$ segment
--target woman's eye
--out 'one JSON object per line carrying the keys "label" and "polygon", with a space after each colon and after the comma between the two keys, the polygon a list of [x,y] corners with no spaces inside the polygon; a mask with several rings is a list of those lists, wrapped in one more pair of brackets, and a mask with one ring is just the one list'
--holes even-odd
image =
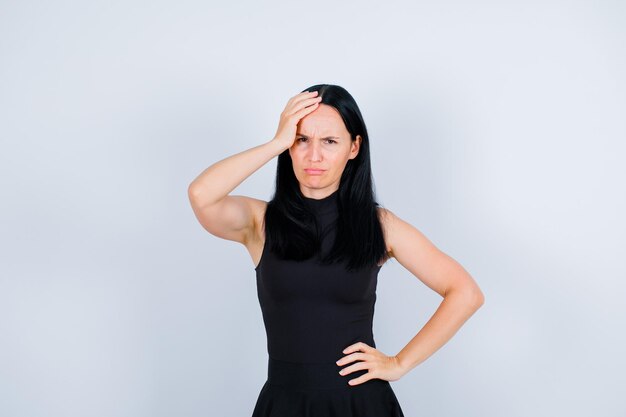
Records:
{"label": "woman's eye", "polygon": [[[297,138],[296,140],[302,141],[306,141],[308,139],[301,137]],[[335,140],[331,139],[327,139],[327,142],[332,143],[338,143]]]}

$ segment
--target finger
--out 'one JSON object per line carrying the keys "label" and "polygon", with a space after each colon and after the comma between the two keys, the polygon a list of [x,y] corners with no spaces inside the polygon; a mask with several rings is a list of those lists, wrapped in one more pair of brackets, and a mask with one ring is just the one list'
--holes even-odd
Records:
{"label": "finger", "polygon": [[339,373],[341,375],[346,375],[356,371],[365,369],[369,369],[369,364],[366,362],[358,362],[354,364],[340,370]]}
{"label": "finger", "polygon": [[362,383],[366,382],[374,378],[370,375],[369,371],[368,373],[362,375],[357,378],[353,379],[348,381],[348,384],[352,386],[361,384]]}
{"label": "finger", "polygon": [[363,342],[358,342],[352,345],[351,345],[345,349],[344,349],[343,353],[349,353],[355,351],[361,350],[365,352],[367,352],[370,347],[370,346],[366,344]]}
{"label": "finger", "polygon": [[294,114],[301,109],[312,105],[317,104],[321,101],[321,97],[311,97],[313,98],[308,98],[295,102],[288,108],[287,113],[289,115]]}
{"label": "finger", "polygon": [[285,110],[290,109],[293,105],[299,101],[304,98],[313,97],[313,93],[315,92],[311,92],[305,91],[289,98],[289,99],[285,105]]}
{"label": "finger", "polygon": [[337,361],[337,364],[341,366],[341,365],[353,362],[356,360],[365,360],[369,358],[369,355],[365,353],[359,351],[346,356]]}
{"label": "finger", "polygon": [[298,111],[292,114],[292,116],[297,118],[299,120],[309,113],[313,112],[313,111],[319,107],[319,103],[315,103]]}
{"label": "finger", "polygon": [[310,92],[306,91],[298,94],[294,96],[289,99],[288,104],[296,103],[304,99],[315,97],[318,92],[316,91]]}
{"label": "finger", "polygon": [[319,97],[317,91],[312,91],[314,92],[304,92],[299,94],[295,96],[291,99],[292,104],[296,104],[301,101],[313,98],[315,98]]}

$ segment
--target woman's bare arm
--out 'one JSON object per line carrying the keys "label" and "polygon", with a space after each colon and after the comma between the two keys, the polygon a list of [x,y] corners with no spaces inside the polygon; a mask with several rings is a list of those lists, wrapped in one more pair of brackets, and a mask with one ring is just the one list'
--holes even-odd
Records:
{"label": "woman's bare arm", "polygon": [[404,374],[425,360],[446,343],[460,328],[484,303],[485,297],[477,284],[469,273],[455,260],[440,250],[416,228],[403,220],[387,209],[388,220],[387,224],[387,235],[393,256],[403,266],[426,285],[444,298],[438,309],[418,333],[395,357]]}
{"label": "woman's bare arm", "polygon": [[226,239],[245,243],[254,229],[254,204],[258,204],[260,200],[238,195],[232,196],[228,194],[247,178],[270,160],[291,147],[294,141],[299,120],[317,108],[319,104],[319,99],[316,92],[303,92],[289,99],[285,108],[281,114],[279,125],[276,135],[271,141],[231,156],[215,163],[206,169],[196,178],[192,181],[188,188],[188,196],[195,215],[203,227],[213,235]]}
{"label": "woman's bare arm", "polygon": [[284,151],[286,149],[276,141],[272,140],[265,143],[226,158],[212,165],[203,171],[188,187],[188,195],[193,211],[201,225],[210,233],[221,238],[244,243],[252,229],[254,219],[253,215],[254,209],[252,205],[254,201],[248,197],[228,194],[247,178],[270,160]]}
{"label": "woman's bare arm", "polygon": [[444,298],[438,309],[424,326],[400,352],[393,356],[386,355],[376,348],[360,341],[349,346],[342,351],[345,355],[337,361],[337,365],[341,366],[354,361],[360,361],[343,369],[340,373],[345,376],[359,369],[368,369],[367,373],[347,382],[351,385],[358,385],[375,378],[391,381],[395,381],[425,360],[446,343],[484,302],[484,296],[475,281],[460,264],[437,248],[429,239],[416,228],[398,217],[389,209],[381,208],[383,230],[390,255],[426,285]]}

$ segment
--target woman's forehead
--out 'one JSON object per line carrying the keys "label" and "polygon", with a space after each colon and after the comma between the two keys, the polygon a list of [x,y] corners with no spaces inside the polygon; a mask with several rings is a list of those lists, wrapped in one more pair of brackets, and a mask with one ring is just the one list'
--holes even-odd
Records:
{"label": "woman's forehead", "polygon": [[319,111],[323,109],[319,108],[318,109],[309,114],[299,121],[297,132],[300,134],[310,136],[336,136],[340,134],[345,134],[346,130],[343,121],[337,112],[333,110],[329,111]]}

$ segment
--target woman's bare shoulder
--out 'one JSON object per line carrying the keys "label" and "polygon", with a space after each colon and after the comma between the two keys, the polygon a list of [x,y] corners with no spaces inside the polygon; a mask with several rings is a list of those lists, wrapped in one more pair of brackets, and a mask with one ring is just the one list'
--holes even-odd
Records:
{"label": "woman's bare shoulder", "polygon": [[390,235],[391,225],[392,220],[393,222],[394,213],[390,210],[384,207],[377,207],[378,215],[381,224],[386,245],[386,249],[389,256],[393,256],[392,252]]}
{"label": "woman's bare shoulder", "polygon": [[265,243],[264,217],[267,208],[268,202],[260,199],[250,198],[250,203],[253,208],[254,226],[251,237],[245,245],[249,252],[256,269],[259,265]]}
{"label": "woman's bare shoulder", "polygon": [[251,206],[253,210],[254,220],[254,236],[262,241],[264,240],[264,220],[265,214],[268,204],[265,200],[248,197]]}

